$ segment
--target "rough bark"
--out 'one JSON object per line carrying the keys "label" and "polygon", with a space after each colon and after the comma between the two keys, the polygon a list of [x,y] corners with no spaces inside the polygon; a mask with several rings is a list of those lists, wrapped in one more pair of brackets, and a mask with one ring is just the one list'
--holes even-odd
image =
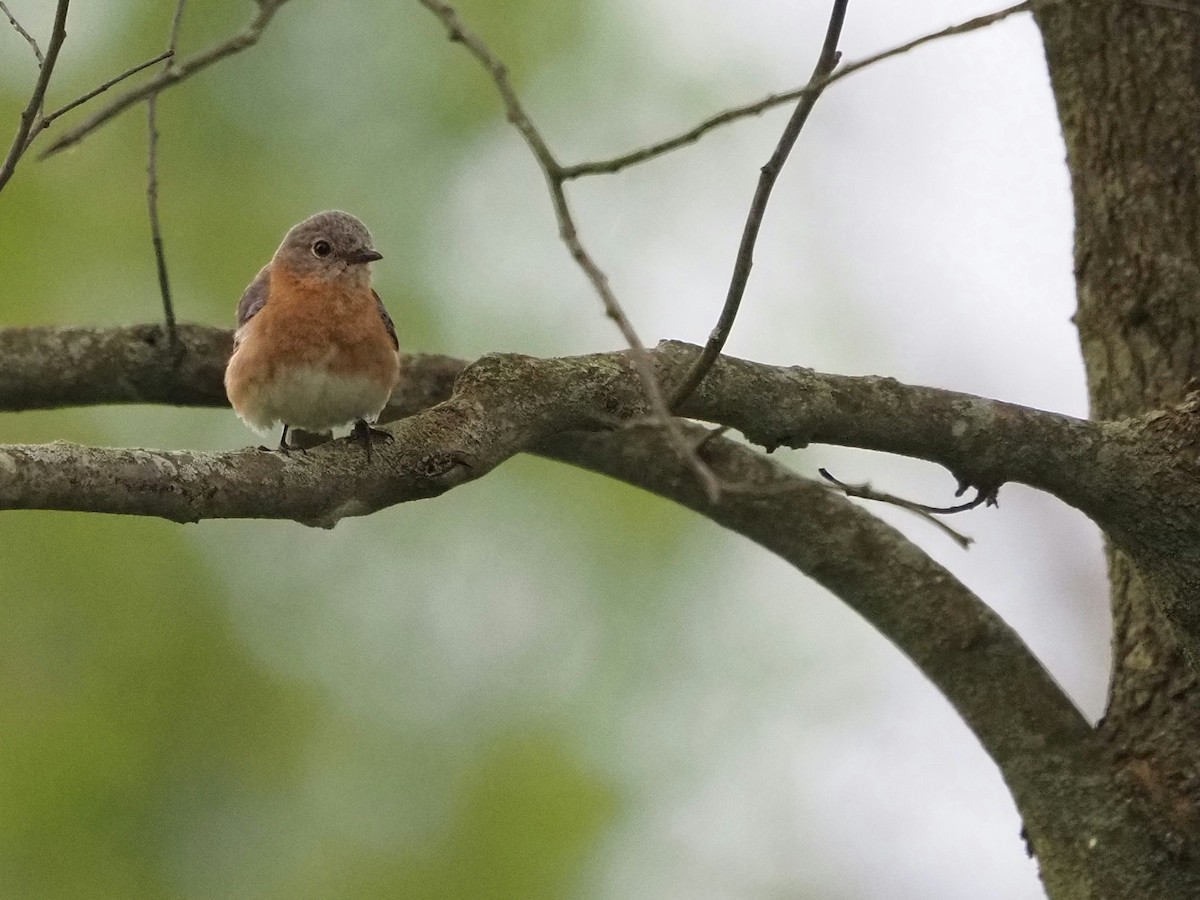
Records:
{"label": "rough bark", "polygon": [[[1037,14],[1062,125],[1072,181],[1076,223],[1077,323],[1087,372],[1092,415],[1113,419],[1175,404],[1186,395],[1200,362],[1200,195],[1200,5],[1184,3],[1072,2],[1047,7]],[[1112,681],[1102,733],[1108,744],[1115,772],[1158,814],[1163,828],[1194,855],[1200,838],[1200,776],[1196,736],[1200,731],[1200,696],[1195,669],[1180,654],[1179,629],[1193,632],[1200,613],[1200,581],[1169,578],[1175,557],[1198,552],[1193,536],[1177,542],[1161,538],[1132,551],[1118,541],[1110,542],[1109,561],[1114,629]],[[1194,409],[1160,422],[1163,433],[1173,437],[1181,469],[1191,469],[1196,452]]]}

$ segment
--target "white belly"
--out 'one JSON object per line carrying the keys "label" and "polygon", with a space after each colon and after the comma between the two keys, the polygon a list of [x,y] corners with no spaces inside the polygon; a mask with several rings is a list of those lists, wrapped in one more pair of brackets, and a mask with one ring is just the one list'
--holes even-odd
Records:
{"label": "white belly", "polygon": [[326,368],[304,367],[281,369],[274,380],[262,384],[247,397],[237,412],[248,425],[261,431],[269,431],[281,424],[311,432],[321,433],[352,424],[361,418],[373,422],[389,399],[390,391],[373,380],[355,376],[332,374]]}

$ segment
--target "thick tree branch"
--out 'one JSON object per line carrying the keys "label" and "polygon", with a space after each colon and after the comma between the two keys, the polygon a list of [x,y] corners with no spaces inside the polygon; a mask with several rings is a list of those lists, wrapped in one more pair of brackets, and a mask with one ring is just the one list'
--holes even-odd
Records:
{"label": "thick tree branch", "polygon": [[[888,526],[821,485],[794,474],[751,449],[720,437],[705,441],[701,452],[726,482],[746,485],[714,506],[683,461],[661,449],[660,426],[648,420],[609,430],[599,421],[644,412],[646,402],[626,352],[557,360],[491,355],[469,366],[445,357],[411,357],[390,415],[417,412],[390,427],[397,440],[378,449],[369,464],[358,447],[341,440],[287,455],[248,449],[222,454],[90,448],[63,443],[0,447],[0,496],[5,507],[47,507],[158,515],[183,521],[216,515],[286,517],[321,525],[405,499],[427,497],[482,474],[515,452],[526,449],[612,475],[681,502],[772,549],[835,591],[849,590],[856,608],[908,651],[937,684],[950,694],[999,760],[1031,757],[1031,739],[1056,745],[1087,735],[1088,726],[1007,626],[965,588]],[[93,330],[15,329],[0,332],[0,408],[27,408],[83,402],[164,402],[211,404],[219,403],[219,369],[229,346],[227,332],[188,326],[179,329],[186,350],[184,375],[165,387],[161,377],[173,373],[162,327]],[[91,375],[107,364],[106,392],[71,374],[73,365],[41,366],[37,350],[98,360]],[[853,585],[856,558],[864,564],[864,579]],[[39,391],[22,395],[20,382],[33,380]],[[669,347],[669,358],[696,348]],[[1015,684],[1020,703],[1003,696]]]}
{"label": "thick tree branch", "polygon": [[[1007,759],[1033,751],[1006,742],[1035,734],[1051,742],[1083,739],[1091,729],[1040,666],[1001,619],[948,572],[907,541],[898,531],[823,485],[795,475],[786,468],[736,442],[721,437],[705,443],[704,455],[724,479],[760,488],[726,494],[715,507],[687,477],[678,462],[655,454],[653,442],[637,438],[649,426],[635,427],[621,432],[559,435],[538,446],[541,453],[636,484],[686,506],[778,554],[839,596],[906,652],[953,701],[991,752]],[[1027,688],[1035,699],[1025,711],[1019,699]],[[1003,725],[989,716],[988,709],[1003,709]]]}
{"label": "thick tree branch", "polygon": [[[835,492],[796,476],[745,447],[721,438],[705,443],[707,461],[723,480],[759,483],[762,491],[724,494],[720,505],[711,505],[678,463],[626,434],[563,435],[538,449],[548,455],[637,485],[686,506],[774,552],[829,589],[899,647],[946,696],[999,767],[1023,817],[1028,845],[1038,855],[1045,877],[1057,880],[1069,872],[1085,897],[1200,896],[1200,874],[1194,864],[1180,860],[1169,842],[1161,840],[1161,824],[1132,805],[1127,792],[1110,779],[1103,751],[1075,709],[1007,625],[949,573],[890,527]],[[1155,891],[1162,871],[1171,871],[1176,894],[1165,895]],[[1140,867],[1125,866],[1127,859],[1139,859]],[[1145,824],[1130,828],[1131,819]]]}
{"label": "thick tree branch", "polygon": [[[321,526],[405,500],[428,497],[480,476],[515,452],[530,451],[610,475],[674,500],[765,546],[837,594],[900,647],[947,696],[1000,767],[1015,796],[1038,854],[1098,879],[1115,877],[1103,860],[1136,857],[1161,863],[1168,853],[1153,827],[1129,829],[1128,795],[1108,779],[1106,764],[1085,721],[1016,635],[973,594],[894,530],[834,491],[788,471],[753,449],[693,427],[705,462],[725,483],[742,485],[713,504],[684,461],[662,449],[660,422],[645,418],[646,399],[628,354],[623,352],[564,359],[488,356],[473,364],[436,356],[406,358],[407,374],[387,413],[407,417],[390,428],[396,439],[367,462],[360,447],[341,440],[285,456],[251,449],[219,454],[88,448],[63,443],[0,447],[0,508],[53,508],[156,515],[183,521],[212,516],[286,517]],[[763,416],[767,434],[871,446],[964,465],[976,451],[1044,440],[1090,447],[1110,436],[1104,426],[934,389],[906,387],[888,379],[831,376],[722,358],[687,404],[687,414],[736,425]],[[160,326],[112,329],[13,329],[0,332],[0,410],[105,402],[167,402],[189,405],[223,405],[219,376],[229,348],[229,333],[190,325],[179,328],[184,360],[176,370]],[[998,451],[986,454],[986,470],[998,478],[1038,471],[1034,455],[1016,452],[1009,468]],[[657,366],[682,370],[700,350],[685,344],[663,344],[653,353]],[[1122,876],[1135,897],[1144,895],[1149,868]],[[1195,886],[1191,869],[1178,869],[1181,885]],[[1122,851],[1119,856],[1092,853],[1099,846]]]}
{"label": "thick tree branch", "polygon": [[[770,450],[778,446],[802,447],[812,442],[852,446],[919,458],[945,466],[963,483],[992,492],[1006,481],[1018,481],[1045,490],[1101,520],[1120,513],[1129,493],[1118,485],[1149,460],[1155,444],[1139,441],[1147,429],[1137,423],[1097,423],[941,389],[905,385],[888,378],[823,374],[797,367],[779,367],[723,356],[682,410],[684,415],[735,428]],[[0,330],[0,409],[14,410],[95,403],[160,402],[181,405],[226,405],[221,379],[230,339],[226,331],[196,326],[180,326],[183,357],[178,371],[172,369],[163,329],[153,325],[121,328],[83,329],[30,328]],[[529,439],[541,441],[562,428],[562,418],[599,428],[651,414],[627,351],[566,359],[536,360],[519,357],[489,357],[472,368],[507,380],[509,387],[504,395],[458,396],[478,402],[497,403],[490,412],[502,418],[518,407],[527,418],[535,401],[545,424],[527,423]],[[444,400],[449,394],[427,392],[421,385],[431,377],[441,391],[467,363],[442,357],[411,357],[398,397],[414,391],[425,400]],[[661,372],[681,372],[693,362],[699,350],[690,344],[664,341],[651,355]],[[405,413],[420,408],[401,400]]]}
{"label": "thick tree branch", "polygon": [[184,350],[177,368],[167,350],[167,334],[159,324],[106,328],[12,328],[0,330],[0,411],[19,411],[81,405],[144,403],[184,406],[227,406],[222,375],[232,348],[232,336],[229,330],[182,324],[177,331]]}
{"label": "thick tree branch", "polygon": [[[511,356],[490,356],[472,365],[444,357],[413,357],[385,419],[420,413],[396,426],[398,441],[379,452],[377,464],[367,468],[341,444],[285,459],[244,454],[182,454],[27,447],[0,448],[7,474],[0,474],[0,508],[51,508],[136,513],[188,520],[217,516],[290,518],[327,525],[409,499],[426,497],[488,471],[514,453],[529,450],[564,430],[612,428],[653,415],[628,351],[565,359],[540,360]],[[928,460],[948,468],[960,482],[991,494],[1007,481],[1019,481],[1054,495],[1089,515],[1162,586],[1185,645],[1200,660],[1200,399],[1139,418],[1110,423],[1092,422],[950,391],[902,384],[890,378],[831,375],[722,357],[680,412],[738,430],[769,449],[817,442],[870,449]],[[230,341],[227,331],[191,326],[179,328],[182,356],[176,369],[162,329],[151,325],[109,329],[12,329],[0,331],[0,411],[95,403],[154,402],[182,405],[226,405],[221,379]],[[683,372],[700,351],[691,345],[667,341],[650,353],[662,377]]]}
{"label": "thick tree branch", "polygon": [[343,517],[367,514],[397,502],[433,496],[466,479],[472,468],[487,471],[480,462],[441,451],[425,453],[426,448],[444,447],[437,434],[420,431],[409,424],[396,430],[404,446],[384,459],[377,449],[370,469],[330,445],[286,456],[253,449],[221,454],[132,449],[92,448],[61,442],[45,445],[13,445],[0,447],[0,479],[7,509],[34,508],[156,516],[179,522],[193,522],[212,517],[285,518],[313,526],[332,527]]}
{"label": "thick tree branch", "polygon": [[[224,369],[232,349],[232,333],[228,329],[186,324],[177,326],[182,349],[178,362],[168,350],[166,333],[162,325],[144,325],[86,328],[37,327],[0,329],[0,411],[15,412],[38,409],[113,404],[158,404],[179,406],[228,407],[223,382]],[[392,420],[428,408],[449,397],[453,381],[466,365],[464,361],[437,355],[406,356],[405,373],[388,406]]]}

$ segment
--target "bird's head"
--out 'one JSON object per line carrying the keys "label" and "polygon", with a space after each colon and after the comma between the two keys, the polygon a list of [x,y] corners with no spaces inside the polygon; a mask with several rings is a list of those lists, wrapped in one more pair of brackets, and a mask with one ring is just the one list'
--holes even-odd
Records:
{"label": "bird's head", "polygon": [[296,225],[288,232],[276,253],[273,262],[283,265],[293,277],[307,281],[369,283],[370,275],[366,264],[381,259],[382,255],[374,249],[371,235],[365,225],[355,216],[339,211],[326,211],[314,215]]}

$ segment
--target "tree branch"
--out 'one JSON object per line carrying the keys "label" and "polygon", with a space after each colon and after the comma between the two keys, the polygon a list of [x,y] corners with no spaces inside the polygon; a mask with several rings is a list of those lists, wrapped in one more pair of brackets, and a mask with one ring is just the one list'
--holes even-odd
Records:
{"label": "tree branch", "polygon": [[[115,404],[156,404],[190,407],[228,407],[222,376],[232,349],[232,333],[227,329],[187,324],[177,326],[181,350],[178,362],[168,348],[167,336],[162,325],[143,325],[89,328],[32,327],[0,329],[0,412]],[[418,412],[448,398],[454,380],[466,365],[465,361],[437,355],[406,355],[404,375],[389,401],[387,421]]]}
{"label": "tree branch", "polygon": [[[858,447],[923,459],[947,467],[962,485],[973,485],[990,494],[1006,481],[1018,481],[1048,492],[1097,518],[1122,512],[1125,491],[1104,486],[1109,481],[1130,480],[1155,450],[1136,423],[1097,423],[947,390],[902,384],[889,378],[824,374],[797,367],[779,367],[723,356],[681,411],[684,415],[738,429],[752,442],[768,447],[802,447],[811,442]],[[182,362],[175,372],[162,327],[144,325],[94,329],[20,328],[0,330],[0,411],[102,403],[160,403],[227,406],[221,379],[232,341],[227,330],[181,325]],[[549,360],[492,355],[471,366],[477,380],[486,371],[494,382],[508,384],[506,393],[466,399],[494,404],[491,414],[504,418],[512,405],[524,417],[546,415],[549,425],[526,424],[535,441],[547,438],[566,416],[578,427],[603,428],[648,416],[651,412],[627,351]],[[384,420],[419,410],[450,397],[448,386],[468,364],[446,356],[406,357],[405,375]],[[693,362],[700,349],[681,342],[664,342],[650,354],[659,372],[680,372]]]}
{"label": "tree branch", "polygon": [[20,159],[39,135],[60,117],[142,70],[156,63],[173,57],[175,51],[171,49],[142,63],[133,66],[49,114],[44,114],[45,92],[65,34],[65,18],[67,2],[63,0],[59,7],[62,23],[56,16],[56,25],[45,59],[33,40],[16,21],[2,3],[0,6],[15,27],[32,45],[41,67],[39,78],[29,105],[22,115],[19,129],[8,155],[0,169],[0,190],[10,180]]}
{"label": "tree branch", "polygon": [[[439,356],[406,357],[406,374],[382,419],[414,416],[395,426],[396,443],[376,451],[376,463],[364,470],[354,447],[330,446],[286,458],[252,453],[202,454],[29,447],[0,447],[0,509],[51,508],[151,515],[186,521],[211,517],[277,517],[330,526],[343,516],[362,515],[405,500],[427,497],[483,474],[516,452],[534,449],[563,430],[603,430],[638,420],[656,422],[630,354],[622,352],[561,359],[490,356],[474,364]],[[681,410],[683,415],[735,428],[767,449],[818,442],[895,453],[944,465],[960,482],[992,497],[1006,481],[1020,482],[1054,495],[1091,517],[1159,589],[1186,652],[1200,663],[1200,489],[1200,404],[1199,394],[1177,407],[1118,422],[1093,422],[946,390],[902,384],[890,378],[834,375],[722,357]],[[228,331],[181,325],[178,364],[160,326],[101,329],[0,329],[0,411],[102,403],[155,403],[225,406],[222,377],[231,341]],[[666,341],[649,354],[662,375],[684,371],[700,351],[692,345]],[[712,508],[755,494],[737,482],[721,482],[729,487]],[[705,446],[686,437],[691,455],[705,458]]]}
{"label": "tree branch", "polygon": [[[1094,733],[1015,633],[957,579],[890,527],[836,493],[792,474],[745,447],[719,437],[705,443],[707,461],[724,481],[759,483],[759,493],[725,493],[719,505],[711,505],[677,463],[654,452],[653,445],[618,434],[562,435],[539,449],[555,458],[632,483],[679,503],[770,550],[831,591],[904,652],[952,704],[998,766],[1022,816],[1028,844],[1053,874],[1071,870],[1078,885],[1122,885],[1124,893],[1084,892],[1086,896],[1156,897],[1159,872],[1173,872],[1183,897],[1200,891],[1200,873],[1162,839],[1162,824],[1136,806],[1125,787],[1111,781],[1105,753]],[[1130,827],[1131,817],[1145,827]],[[1128,867],[1131,858],[1144,865]]]}
{"label": "tree branch", "polygon": [[[838,495],[739,444],[689,426],[709,464],[728,482],[751,486],[712,504],[683,461],[662,452],[655,422],[596,432],[598,415],[639,413],[647,408],[626,352],[555,360],[493,354],[469,366],[445,357],[408,357],[405,384],[389,409],[389,417],[421,410],[390,427],[397,440],[376,449],[372,463],[348,440],[286,455],[249,449],[220,454],[91,448],[62,443],[0,447],[0,505],[159,515],[182,522],[215,515],[292,518],[321,526],[402,500],[432,496],[485,472],[524,448],[611,475],[676,500],[769,548],[841,595],[907,652],[955,703],[1002,765],[1019,755],[1026,765],[1036,757],[1029,740],[1057,742],[1087,735],[1088,726],[1016,636],[987,607],[895,531]],[[229,347],[229,333],[193,326],[179,328],[191,369],[165,386],[158,376],[171,375],[161,326],[118,329],[13,329],[0,331],[0,408],[30,408],[68,403],[169,401],[199,405],[219,404],[220,365]],[[95,363],[82,378],[67,366],[42,362],[57,353]],[[1017,685],[1022,703],[1000,702],[1004,685]],[[598,388],[607,394],[603,408],[596,403]]]}
{"label": "tree branch", "polygon": [[[712,506],[676,461],[655,453],[653,442],[638,437],[644,427],[613,433],[561,434],[538,446],[543,454],[632,483],[684,505],[776,553],[840,597],[909,655],[951,700],[998,762],[1042,752],[1019,742],[1035,734],[1052,741],[1083,739],[1091,729],[1004,622],[948,572],[908,542],[898,531],[824,486],[800,476],[735,442],[719,437],[705,443],[706,458],[725,481],[758,485],[760,490],[723,495],[721,503]],[[1026,710],[1012,700],[1027,688],[1035,699]]]}
{"label": "tree branch", "polygon": [[171,58],[174,54],[174,50],[167,50],[141,63],[135,65],[113,77],[42,118],[38,125],[38,131],[43,130],[48,127],[58,118],[90,100],[135,74],[157,63]]}
{"label": "tree branch", "polygon": [[0,411],[18,411],[89,405],[137,403],[216,407],[228,405],[223,385],[224,369],[232,349],[232,332],[207,326],[181,325],[177,330],[183,350],[178,368],[167,350],[167,335],[159,324],[103,328],[69,328],[41,327],[0,329]]}
{"label": "tree branch", "polygon": [[[287,456],[247,449],[223,454],[88,448],[62,443],[0,447],[0,508],[54,508],[162,516],[184,522],[210,516],[283,517],[324,526],[401,501],[433,496],[482,475],[513,453],[526,450],[610,475],[674,500],[773,551],[838,595],[905,652],[951,701],[1004,773],[1038,853],[1105,878],[1128,855],[1169,865],[1170,848],[1155,839],[1157,828],[1129,828],[1129,797],[1108,776],[1106,759],[1087,724],[1016,635],[972,593],[896,531],[822,485],[796,475],[750,448],[690,425],[687,435],[722,482],[745,486],[712,502],[683,460],[662,450],[657,419],[610,429],[603,423],[643,415],[648,405],[628,353],[624,352],[551,360],[492,355],[468,366],[447,357],[407,357],[406,374],[386,416],[409,415],[390,429],[398,440],[377,449],[370,463],[357,445],[341,440]],[[1111,476],[1114,456],[1145,453],[1147,446],[1178,457],[1180,449],[1153,438],[1172,434],[1177,416],[1200,421],[1196,410],[1160,413],[1149,422],[1093,423],[937,389],[905,386],[889,379],[824,375],[722,357],[688,403],[685,413],[736,426],[764,417],[765,432],[895,451],[964,467],[980,452],[991,476],[1085,483],[1094,471]],[[0,410],[108,402],[170,402],[183,405],[224,405],[220,376],[231,344],[228,331],[182,325],[183,365],[173,368],[161,326],[104,329],[12,329],[0,331]],[[659,368],[685,368],[700,348],[671,342],[652,352]],[[1144,896],[1147,882],[1133,871],[1129,896]]]}
{"label": "tree branch", "polygon": [[1047,843],[1055,839],[1061,818],[1069,815],[1072,841],[1091,823],[1088,813],[1111,800],[1098,790],[1065,810],[1060,799],[1098,758],[1084,752],[1092,730],[1011,628],[949,574],[891,528],[839,496],[735,442],[718,437],[703,440],[705,459],[723,481],[756,486],[712,504],[683,461],[663,452],[657,423],[598,433],[575,430],[592,423],[595,382],[578,376],[585,370],[627,382],[617,393],[640,402],[637,381],[625,354],[571,360],[534,360],[518,357],[487,357],[462,372],[452,398],[391,427],[396,441],[378,449],[368,464],[359,447],[342,440],[288,456],[248,449],[224,454],[85,448],[63,443],[0,448],[0,492],[8,502],[18,493],[24,505],[164,516],[182,522],[214,514],[289,518],[330,526],[341,516],[363,514],[397,501],[429,497],[484,474],[512,453],[525,449],[618,478],[683,504],[776,553],[836,593],[910,656],[962,715],[1006,775],[1030,827]]}
{"label": "tree branch", "polygon": [[29,101],[19,120],[18,128],[5,160],[0,166],[0,191],[12,177],[18,161],[29,145],[36,120],[43,107],[45,94],[61,48],[66,36],[65,27],[69,0],[58,0],[51,37],[44,56],[40,61],[39,74]]}
{"label": "tree branch", "polygon": [[14,30],[24,39],[31,48],[40,69],[44,62],[44,58],[40,48],[36,40],[32,36],[18,21],[12,14],[5,3],[0,2],[0,10],[9,21]]}
{"label": "tree branch", "polygon": [[[440,0],[417,0],[440,20],[452,42],[461,43],[487,72],[501,97],[507,119],[521,134],[543,174],[550,192],[562,240],[602,300],[606,314],[617,326],[626,342],[634,351],[644,353],[644,345],[608,283],[607,277],[582,246],[564,191],[560,165],[520,102],[509,80],[507,68],[489,49],[480,38],[466,28],[454,7]],[[659,391],[654,383],[646,364],[648,391],[653,395]]]}
{"label": "tree branch", "polygon": [[955,514],[976,508],[982,504],[998,505],[994,495],[990,496],[978,490],[975,498],[968,502],[948,507],[936,507],[918,503],[896,495],[875,490],[868,482],[855,485],[844,483],[823,467],[818,469],[818,474],[847,496],[889,504],[912,513],[940,530],[954,541],[964,550],[969,548],[974,539],[960,533],[942,521],[936,516]]}
{"label": "tree branch", "polygon": [[[134,458],[117,451],[10,449],[10,478],[0,478],[0,507],[104,510],[188,519],[219,516],[292,518],[329,525],[344,515],[360,515],[477,477],[508,457],[568,429],[604,429],[652,415],[629,354],[622,352],[553,360],[491,356],[472,365],[451,395],[450,386],[467,363],[443,357],[408,357],[401,385],[383,420],[428,410],[397,425],[399,441],[378,451],[378,463],[361,479],[357,456],[344,472],[345,456],[332,447],[283,459],[240,454],[178,455],[141,451]],[[901,384],[889,378],[831,375],[722,357],[680,412],[688,416],[739,429],[755,444],[799,447],[815,442],[859,447],[924,459],[947,467],[959,481],[991,496],[1005,481],[1018,481],[1046,491],[1087,513],[1136,558],[1170,552],[1157,577],[1171,577],[1184,606],[1172,613],[1200,643],[1200,612],[1191,611],[1188,585],[1200,582],[1200,475],[1172,442],[1192,418],[1184,412],[1146,422],[1096,423],[949,391]],[[230,344],[229,333],[195,326],[180,326],[181,358],[176,369],[161,327],[137,326],[121,329],[8,329],[0,333],[0,409],[27,409],[89,403],[144,402],[225,406],[222,375]],[[427,457],[472,460],[455,479],[389,481],[385,472],[421,470]],[[650,354],[660,373],[682,372],[694,361],[698,347],[667,341]],[[121,476],[92,478],[109,466]],[[290,485],[283,498],[276,496],[278,484]],[[444,426],[448,410],[457,428]]]}

